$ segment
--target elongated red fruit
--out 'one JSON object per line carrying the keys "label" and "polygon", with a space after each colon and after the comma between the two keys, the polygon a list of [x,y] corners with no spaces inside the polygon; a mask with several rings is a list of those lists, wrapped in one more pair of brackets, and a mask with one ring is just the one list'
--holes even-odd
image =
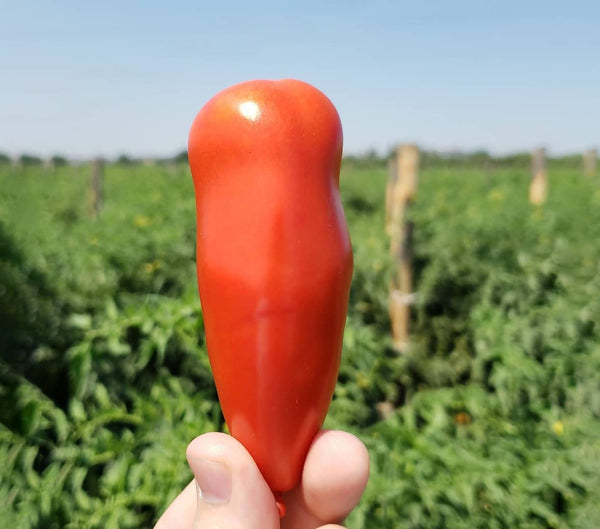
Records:
{"label": "elongated red fruit", "polygon": [[313,87],[297,80],[259,81],[240,83],[216,95],[198,113],[191,128],[188,153],[195,187],[197,214],[197,273],[209,356],[222,409],[230,432],[248,449],[274,493],[290,490],[297,484],[309,445],[322,425],[332,397],[338,373],[352,270],[351,244],[339,195],[339,174],[342,149],[342,131],[339,117],[330,99]]}

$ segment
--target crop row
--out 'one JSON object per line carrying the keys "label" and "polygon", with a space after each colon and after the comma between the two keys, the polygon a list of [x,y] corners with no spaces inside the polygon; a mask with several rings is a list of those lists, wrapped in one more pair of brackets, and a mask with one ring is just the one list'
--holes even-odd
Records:
{"label": "crop row", "polygon": [[[525,170],[427,169],[420,176],[419,194],[410,214],[415,225],[416,302],[413,308],[410,350],[399,356],[391,346],[387,305],[390,259],[384,227],[385,169],[344,169],[341,189],[354,247],[355,268],[340,376],[326,426],[353,431],[369,446],[373,472],[364,498],[347,523],[353,528],[592,528],[600,515],[600,403],[597,374],[600,368],[600,232],[600,184],[568,168],[551,170],[548,203],[535,209],[527,201],[528,178]],[[7,527],[130,528],[150,525],[191,476],[184,460],[185,446],[196,434],[224,428],[207,360],[194,271],[195,216],[191,179],[186,169],[111,165],[106,168],[104,207],[97,220],[88,215],[86,168],[59,167],[50,175],[34,167],[0,172],[0,455],[7,470],[0,477],[0,525]]]}

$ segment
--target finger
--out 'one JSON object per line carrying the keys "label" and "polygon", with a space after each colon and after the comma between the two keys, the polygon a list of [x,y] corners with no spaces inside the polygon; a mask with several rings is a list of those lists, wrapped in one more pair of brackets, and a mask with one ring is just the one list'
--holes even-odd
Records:
{"label": "finger", "polygon": [[231,436],[218,433],[209,433],[197,438],[188,446],[187,453],[188,462],[194,474],[197,487],[197,509],[193,528],[259,529],[279,529],[279,516],[274,497],[252,458],[243,446]]}
{"label": "finger", "polygon": [[349,433],[337,431],[321,431],[315,438],[310,448],[305,462],[300,486],[284,496],[288,514],[282,521],[282,529],[314,529],[328,523],[341,522],[357,504],[367,484],[369,472],[369,457],[365,446],[359,439]]}
{"label": "finger", "polygon": [[197,504],[197,497],[195,481],[193,479],[171,504],[155,525],[153,529],[191,529],[195,517]]}

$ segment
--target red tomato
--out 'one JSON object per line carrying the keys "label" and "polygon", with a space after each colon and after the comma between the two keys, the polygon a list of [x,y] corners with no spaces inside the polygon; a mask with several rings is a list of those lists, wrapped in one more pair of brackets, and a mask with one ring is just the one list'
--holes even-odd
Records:
{"label": "red tomato", "polygon": [[198,113],[191,128],[188,153],[195,186],[197,213],[197,272],[209,356],[222,409],[231,434],[247,447],[274,493],[286,491],[297,485],[309,445],[322,425],[332,397],[338,373],[352,270],[352,249],[339,194],[339,174],[342,149],[342,131],[339,117],[330,99],[313,87],[297,80],[259,81],[240,83],[216,95]]}

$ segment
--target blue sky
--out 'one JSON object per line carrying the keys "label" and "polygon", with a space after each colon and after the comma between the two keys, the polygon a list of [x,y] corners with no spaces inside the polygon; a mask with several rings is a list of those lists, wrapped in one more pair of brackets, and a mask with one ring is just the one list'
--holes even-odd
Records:
{"label": "blue sky", "polygon": [[252,2],[182,1],[0,1],[0,151],[15,155],[25,152],[47,155],[59,153],[74,157],[127,154],[136,156],[171,155],[185,148],[189,126],[200,107],[217,92],[231,84],[255,78],[298,78],[313,84],[328,94],[342,116],[346,153],[360,153],[372,148],[384,153],[397,142],[408,141],[439,150],[486,148],[498,154],[545,146],[556,155],[600,146],[600,2],[504,1],[407,2],[399,1],[257,1]]}

